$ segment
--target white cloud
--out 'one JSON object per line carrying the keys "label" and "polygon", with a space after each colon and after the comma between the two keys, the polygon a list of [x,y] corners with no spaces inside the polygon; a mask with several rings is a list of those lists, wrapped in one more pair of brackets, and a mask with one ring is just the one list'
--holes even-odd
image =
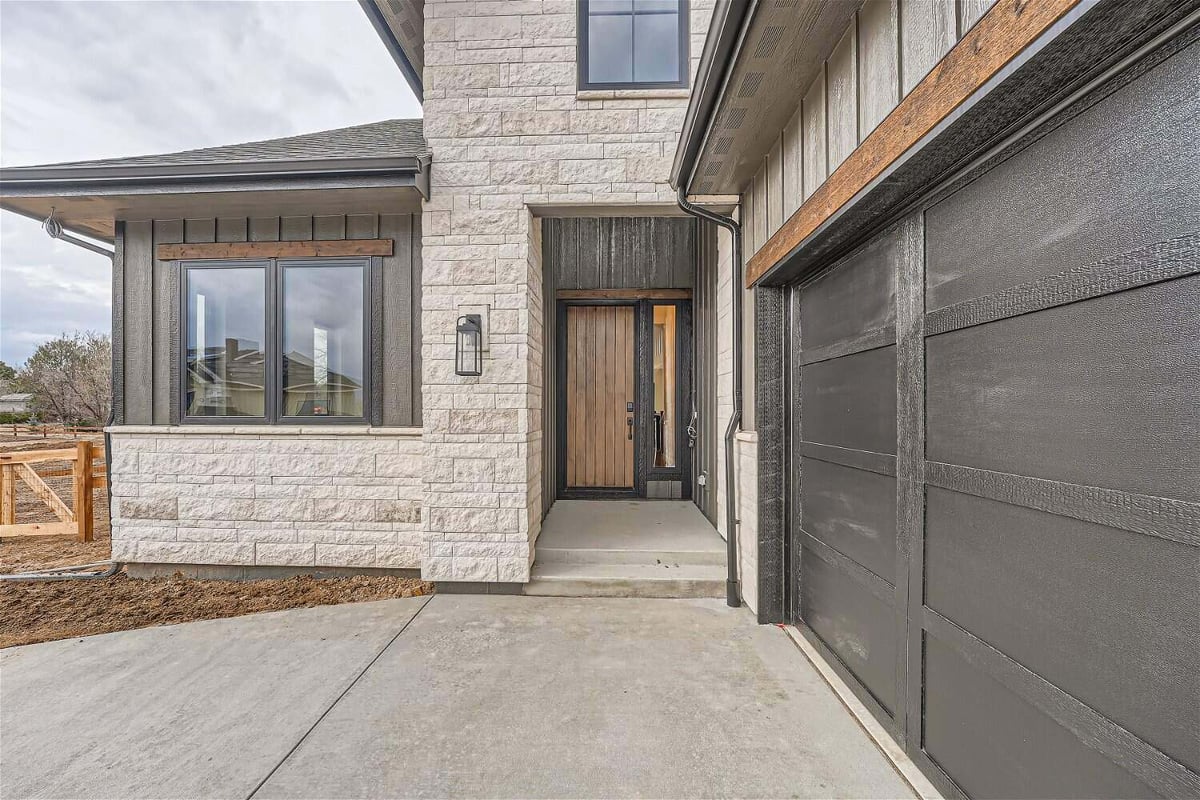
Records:
{"label": "white cloud", "polygon": [[[420,107],[360,7],[352,0],[308,2],[56,2],[4,0],[0,16],[0,164],[8,166],[164,152],[297,134],[390,118],[420,116]],[[67,329],[109,330],[109,265],[105,258],[46,238],[36,223],[5,213],[0,220],[0,360],[21,363],[39,343]]]}

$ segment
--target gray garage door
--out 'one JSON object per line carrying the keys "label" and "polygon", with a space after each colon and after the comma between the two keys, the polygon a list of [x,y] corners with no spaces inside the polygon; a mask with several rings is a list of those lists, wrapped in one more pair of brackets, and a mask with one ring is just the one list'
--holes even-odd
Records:
{"label": "gray garage door", "polygon": [[802,480],[790,518],[797,613],[804,629],[923,767],[944,785],[974,797],[1128,797],[1200,795],[1200,301],[1200,45],[1191,45],[961,187],[955,186],[827,272],[793,289],[792,364],[799,364],[799,388],[792,388],[792,458]]}

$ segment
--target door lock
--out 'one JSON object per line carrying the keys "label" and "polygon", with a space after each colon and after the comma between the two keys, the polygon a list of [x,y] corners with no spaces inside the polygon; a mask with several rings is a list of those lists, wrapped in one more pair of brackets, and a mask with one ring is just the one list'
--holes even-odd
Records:
{"label": "door lock", "polygon": [[629,413],[633,413],[634,409],[634,403],[632,402],[627,402],[626,406],[626,412]]}

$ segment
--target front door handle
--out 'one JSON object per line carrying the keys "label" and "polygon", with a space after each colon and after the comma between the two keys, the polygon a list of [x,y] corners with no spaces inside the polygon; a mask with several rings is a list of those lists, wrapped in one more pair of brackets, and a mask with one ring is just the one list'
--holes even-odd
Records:
{"label": "front door handle", "polygon": [[632,417],[627,417],[627,439],[631,441],[633,440],[633,431],[634,421]]}

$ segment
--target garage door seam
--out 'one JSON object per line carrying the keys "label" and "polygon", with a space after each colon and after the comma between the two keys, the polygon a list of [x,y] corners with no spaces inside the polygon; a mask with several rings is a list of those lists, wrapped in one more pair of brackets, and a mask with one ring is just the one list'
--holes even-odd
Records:
{"label": "garage door seam", "polygon": [[374,665],[390,647],[408,628],[433,598],[429,596],[421,606],[379,650],[318,717],[310,727],[305,731],[288,751],[247,796],[247,800],[251,800],[272,777],[282,765],[286,762],[330,712]]}

